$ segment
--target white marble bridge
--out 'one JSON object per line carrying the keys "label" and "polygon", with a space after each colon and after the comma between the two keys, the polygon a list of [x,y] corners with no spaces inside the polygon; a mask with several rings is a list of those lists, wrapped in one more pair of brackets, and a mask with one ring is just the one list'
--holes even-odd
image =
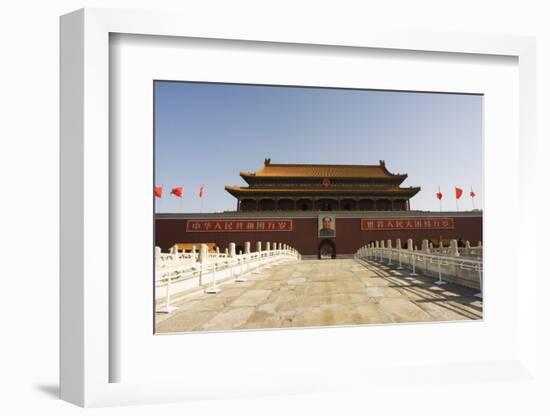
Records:
{"label": "white marble bridge", "polygon": [[156,253],[162,267],[157,268],[157,296],[156,333],[163,333],[261,328],[272,328],[371,324],[482,319],[482,305],[478,284],[456,284],[465,278],[471,283],[475,276],[481,277],[481,258],[473,251],[467,256],[451,250],[443,252],[388,248],[388,243],[379,242],[360,248],[354,258],[330,260],[302,260],[299,254],[290,247],[273,243],[251,254],[249,244],[245,245],[245,253],[235,254],[233,244],[226,253],[208,253],[205,245],[194,259],[192,253]]}

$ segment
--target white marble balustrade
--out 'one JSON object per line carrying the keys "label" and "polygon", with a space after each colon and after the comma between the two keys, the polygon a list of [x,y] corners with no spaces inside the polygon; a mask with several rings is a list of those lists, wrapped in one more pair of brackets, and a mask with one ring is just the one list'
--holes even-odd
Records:
{"label": "white marble balustrade", "polygon": [[[458,248],[456,240],[451,240],[449,247],[441,247],[436,248],[430,247],[428,240],[423,240],[421,249],[417,250],[413,245],[412,239],[407,239],[407,248],[403,249],[399,238],[395,243],[396,248],[392,248],[390,239],[385,245],[383,241],[371,243],[360,248],[355,255],[356,259],[363,259],[373,261],[394,267],[398,270],[410,269],[410,276],[414,276],[420,273],[437,278],[434,283],[442,285],[448,281],[472,288],[482,290],[483,269],[482,250],[481,242],[477,247],[470,247],[468,242],[464,248]],[[482,297],[481,292],[476,296]]]}
{"label": "white marble balustrade", "polygon": [[221,289],[217,284],[225,280],[232,279],[239,281],[246,281],[245,276],[280,263],[299,260],[301,256],[296,250],[289,246],[281,243],[267,243],[263,251],[260,243],[257,244],[255,252],[250,252],[250,243],[245,243],[244,252],[237,255],[234,243],[230,243],[227,252],[209,252],[207,246],[203,244],[197,252],[185,253],[162,253],[158,246],[155,250],[155,298],[157,305],[157,312],[169,313],[176,309],[171,304],[171,298],[196,289],[204,289],[206,293],[218,293]]}

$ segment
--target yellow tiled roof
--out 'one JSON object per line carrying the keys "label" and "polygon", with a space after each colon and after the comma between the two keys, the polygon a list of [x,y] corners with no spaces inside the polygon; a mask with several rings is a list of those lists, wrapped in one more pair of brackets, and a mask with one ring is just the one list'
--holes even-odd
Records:
{"label": "yellow tiled roof", "polygon": [[243,176],[268,177],[303,177],[336,178],[377,178],[397,176],[406,176],[404,175],[394,175],[387,170],[383,161],[378,165],[338,165],[316,164],[272,164],[268,162],[257,172],[244,172],[240,174]]}

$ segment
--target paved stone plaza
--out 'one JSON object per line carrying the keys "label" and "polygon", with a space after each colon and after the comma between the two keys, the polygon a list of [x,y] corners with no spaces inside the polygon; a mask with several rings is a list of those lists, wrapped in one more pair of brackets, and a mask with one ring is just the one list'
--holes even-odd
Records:
{"label": "paved stone plaza", "polygon": [[223,290],[217,294],[206,294],[201,290],[173,304],[179,309],[171,314],[156,314],[157,332],[164,333],[242,329],[324,326],[331,325],[349,325],[482,319],[482,300],[473,296],[477,291],[453,284],[437,286],[434,278],[421,276],[409,277],[410,270],[401,271],[373,262],[358,261],[351,259],[330,260],[300,260],[266,269],[259,274],[249,274],[246,282],[229,281],[220,286]]}

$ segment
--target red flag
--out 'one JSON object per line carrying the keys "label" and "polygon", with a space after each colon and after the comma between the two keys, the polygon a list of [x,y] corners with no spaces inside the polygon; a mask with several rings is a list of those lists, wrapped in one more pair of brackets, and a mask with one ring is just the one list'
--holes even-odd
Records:
{"label": "red flag", "polygon": [[199,190],[199,197],[202,198],[203,198],[204,194],[204,185],[202,185]]}
{"label": "red flag", "polygon": [[473,199],[476,195],[476,194],[472,189],[470,192],[470,195]]}
{"label": "red flag", "polygon": [[463,191],[461,188],[457,187],[455,187],[455,188],[456,199],[460,199],[461,195],[462,197]]}
{"label": "red flag", "polygon": [[184,190],[183,186],[179,186],[181,187],[175,187],[171,190],[170,195],[173,195],[177,197],[182,198]]}
{"label": "red flag", "polygon": [[443,198],[443,194],[441,192],[437,192],[436,195],[437,199],[440,200]]}
{"label": "red flag", "polygon": [[162,198],[163,187],[161,186],[155,186],[154,189],[154,196],[158,198]]}

